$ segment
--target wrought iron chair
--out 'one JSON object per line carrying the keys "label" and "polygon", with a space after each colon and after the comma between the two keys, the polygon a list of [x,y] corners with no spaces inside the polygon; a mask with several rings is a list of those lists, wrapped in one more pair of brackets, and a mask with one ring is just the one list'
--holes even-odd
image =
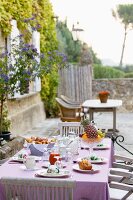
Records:
{"label": "wrought iron chair", "polygon": [[132,174],[133,168],[133,159],[131,158],[118,155],[115,155],[115,162],[113,162],[113,168],[110,169],[109,175],[109,179],[110,195],[110,199],[113,200],[119,199],[120,200],[132,200],[133,198],[133,172]]}
{"label": "wrought iron chair", "polygon": [[75,185],[75,182],[72,180],[56,179],[46,179],[39,178],[33,179],[20,178],[22,179],[7,177],[3,177],[1,180],[1,184],[2,184],[5,190],[5,199],[8,200],[43,200],[41,199],[50,200],[73,200],[73,189]]}
{"label": "wrought iron chair", "polygon": [[60,98],[55,98],[59,108],[60,112],[60,117],[61,121],[66,122],[64,121],[71,122],[80,122],[81,120],[81,118],[83,115],[81,108],[81,106],[71,105],[67,103]]}

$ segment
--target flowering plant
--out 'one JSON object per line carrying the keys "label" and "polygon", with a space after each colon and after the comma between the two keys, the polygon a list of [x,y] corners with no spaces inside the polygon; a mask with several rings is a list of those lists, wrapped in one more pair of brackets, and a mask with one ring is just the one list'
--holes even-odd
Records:
{"label": "flowering plant", "polygon": [[[2,52],[0,55],[0,134],[5,129],[4,126],[5,122],[4,113],[5,102],[10,95],[10,97],[14,96],[14,93],[17,92],[24,93],[27,85],[27,82],[29,82],[35,79],[35,78],[38,74],[39,66],[39,55],[36,48],[33,45],[27,44],[26,45],[22,39],[22,35],[20,35],[12,40],[10,52]],[[7,129],[9,128],[8,126]]]}
{"label": "flowering plant", "polygon": [[100,90],[99,95],[110,95],[110,92],[108,91],[101,91]]}
{"label": "flowering plant", "polygon": [[[5,103],[8,98],[9,97],[13,97],[15,93],[19,92],[23,95],[26,91],[27,87],[31,81],[34,81],[36,77],[40,77],[47,73],[51,70],[51,66],[54,62],[55,58],[50,59],[46,61],[46,56],[42,55],[38,53],[36,48],[31,44],[25,43],[23,37],[23,35],[19,35],[11,41],[11,48],[10,52],[1,52],[0,57],[0,135],[4,129],[4,111]],[[56,59],[60,59],[59,61],[63,66],[63,56],[61,57],[62,56],[58,54]],[[10,124],[8,123],[9,124],[8,129],[10,128]],[[44,65],[40,64],[43,62]]]}

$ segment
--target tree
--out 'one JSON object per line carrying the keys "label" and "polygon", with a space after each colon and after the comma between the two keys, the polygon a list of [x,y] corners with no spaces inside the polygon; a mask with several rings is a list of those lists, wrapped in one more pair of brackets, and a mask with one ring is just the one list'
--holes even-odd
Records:
{"label": "tree", "polygon": [[[80,59],[82,49],[83,45],[81,41],[80,40],[74,41],[73,38],[72,33],[68,28],[66,22],[64,22],[58,21],[56,27],[57,34],[57,38],[59,43],[59,50],[63,52],[67,55],[68,62],[78,63]],[[97,58],[97,56],[95,52],[93,51],[92,47],[88,47],[88,51],[92,54],[93,62],[93,63],[97,64],[101,64],[101,62],[99,58]]]}
{"label": "tree", "polygon": [[112,10],[112,14],[114,18],[115,16],[115,18],[120,20],[120,21],[124,26],[124,38],[122,48],[121,56],[119,66],[122,67],[123,63],[122,64],[123,60],[123,59],[125,47],[126,40],[128,31],[133,29],[133,4],[130,4],[124,5],[121,4],[117,6],[117,10],[115,11],[116,10]]}
{"label": "tree", "polygon": [[59,48],[60,52],[62,50],[67,56],[69,62],[78,62],[79,60],[79,58],[81,51],[82,46],[81,41],[77,40],[79,41],[74,41],[73,38],[72,33],[68,28],[66,22],[64,22],[58,21],[57,24],[56,28],[57,32],[57,37],[59,44]]}

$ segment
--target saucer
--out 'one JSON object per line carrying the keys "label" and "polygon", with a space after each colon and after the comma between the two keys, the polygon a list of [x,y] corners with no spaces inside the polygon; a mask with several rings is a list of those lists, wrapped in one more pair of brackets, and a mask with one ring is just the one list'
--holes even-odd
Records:
{"label": "saucer", "polygon": [[35,175],[37,177],[52,178],[62,178],[65,177],[63,178],[68,177],[70,176],[70,172],[67,170],[60,170],[59,173],[47,173],[47,170],[45,169],[43,170],[38,171]]}
{"label": "saucer", "polygon": [[20,170],[21,169],[25,171],[33,171],[41,169],[40,168],[36,166],[34,168],[28,169],[27,169],[25,165],[21,165],[23,166],[20,166]]}

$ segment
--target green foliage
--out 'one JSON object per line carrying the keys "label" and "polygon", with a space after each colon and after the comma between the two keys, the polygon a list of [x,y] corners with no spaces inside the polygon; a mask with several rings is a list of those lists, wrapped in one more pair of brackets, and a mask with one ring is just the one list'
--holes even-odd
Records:
{"label": "green foliage", "polygon": [[112,10],[112,14],[117,20],[118,18],[123,25],[124,27],[124,38],[123,42],[121,55],[120,62],[119,66],[122,67],[123,56],[124,54],[125,46],[127,35],[127,33],[128,31],[133,29],[133,4],[122,4],[118,5],[116,10]]}
{"label": "green foliage", "polygon": [[126,65],[123,70],[126,72],[133,72],[133,65]]}
{"label": "green foliage", "polygon": [[[56,34],[56,25],[54,19],[54,15],[51,4],[49,0],[40,0],[42,1],[36,0],[0,0],[0,28],[2,31],[3,35],[7,36],[11,31],[11,18],[17,21],[18,28],[25,37],[25,41],[29,41],[31,37],[32,31],[35,30],[39,31],[41,36],[40,39],[40,47],[41,51],[44,55],[44,57],[41,57],[41,66],[45,67],[41,72],[41,78],[45,80],[45,84],[42,84],[42,89],[41,93],[42,95],[42,99],[44,99],[46,107],[49,111],[49,115],[53,112],[49,110],[55,109],[56,111],[55,104],[52,94],[55,95],[57,88],[58,77],[57,79],[58,71],[58,67],[64,66],[64,62],[66,61],[66,57],[62,54],[58,52],[58,44]],[[24,66],[19,70],[14,83],[19,77],[21,80],[21,87],[23,91],[27,84],[27,80],[23,81],[22,79],[23,75],[22,71],[24,70],[26,63],[27,65],[31,61],[26,61],[22,60],[18,56],[18,62],[15,62],[19,65]],[[21,73],[22,77],[18,75]],[[49,94],[46,93],[50,90]],[[50,101],[50,106],[48,105]]]}
{"label": "green foliage", "polygon": [[112,13],[115,18],[119,18],[122,24],[123,24],[128,27],[125,28],[132,28],[133,20],[133,4],[119,4],[117,7],[117,11],[113,10]]}
{"label": "green foliage", "polygon": [[57,36],[59,43],[59,49],[61,50],[67,55],[69,63],[70,62],[78,62],[79,60],[79,58],[81,51],[82,46],[81,41],[74,41],[72,35],[72,34],[69,30],[66,24],[66,21],[65,23],[58,21],[56,28],[57,30]]}
{"label": "green foliage", "polygon": [[[58,41],[59,43],[59,50],[63,52],[67,55],[68,61],[70,63],[78,63],[80,59],[82,49],[83,45],[80,40],[74,41],[72,36],[72,32],[68,29],[66,22],[64,22],[58,21],[56,28]],[[89,50],[92,55],[93,59],[93,63],[97,64],[101,64],[100,58],[99,60],[97,57],[97,56],[94,52],[92,48],[93,47],[88,47]]]}
{"label": "green foliage", "polygon": [[124,78],[133,78],[133,72],[128,72],[130,73],[125,73]]}
{"label": "green foliage", "polygon": [[[2,120],[2,132],[10,131],[11,122],[8,118],[8,111],[6,105],[4,105],[3,113]],[[1,127],[0,129],[1,131]]]}
{"label": "green foliage", "polygon": [[[38,64],[39,56],[40,56],[38,53],[36,48],[32,45],[25,43],[22,37],[22,35],[20,35],[12,40],[11,50],[10,53],[6,52],[2,52],[0,55],[0,106],[0,132],[4,131],[3,130],[3,124],[5,128],[5,124],[4,106],[5,102],[8,98],[8,96],[14,96],[15,91],[16,92],[22,92],[22,94],[25,90],[26,84],[33,80],[36,76],[40,76],[41,68],[41,66],[39,62]],[[19,43],[18,41],[19,38]]]}
{"label": "green foliage", "polygon": [[51,73],[49,73],[45,76],[42,78],[42,88],[43,88],[41,92],[41,96],[44,103],[46,114],[47,117],[54,117],[58,115],[58,108],[55,101],[55,97],[57,96],[57,92],[58,82],[59,81],[58,78],[59,78],[58,75],[56,68],[54,68]]}
{"label": "green foliage", "polygon": [[11,22],[10,24],[11,19],[16,19],[18,23],[19,28],[23,31],[23,30],[27,30],[29,33],[28,29],[28,25],[26,23],[25,25],[24,19],[31,17],[32,13],[32,0],[16,0],[18,1],[10,0],[0,0],[0,27],[2,31],[5,35],[8,35],[11,31]]}
{"label": "green foliage", "polygon": [[96,65],[94,65],[93,68],[94,75],[94,79],[110,78],[120,78],[124,77],[124,75],[125,73],[119,70],[112,67]]}

